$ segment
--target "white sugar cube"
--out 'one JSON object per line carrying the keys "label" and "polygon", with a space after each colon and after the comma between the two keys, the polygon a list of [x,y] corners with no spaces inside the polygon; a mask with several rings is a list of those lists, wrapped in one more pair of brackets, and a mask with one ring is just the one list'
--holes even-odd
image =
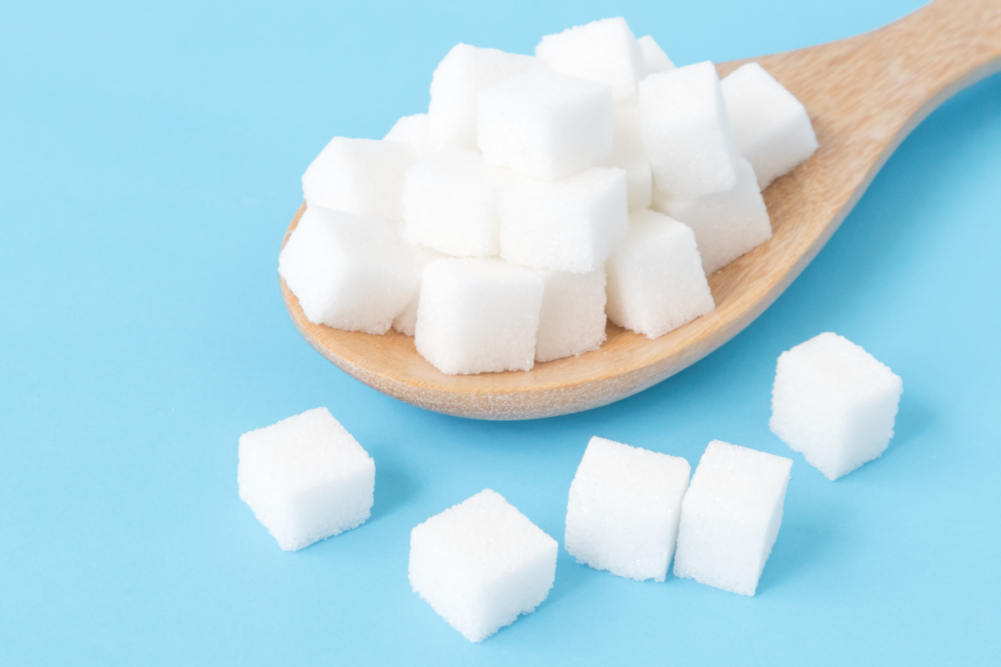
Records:
{"label": "white sugar cube", "polygon": [[643,55],[647,75],[669,70],[674,69],[675,65],[657,43],[651,35],[642,36],[638,41]]}
{"label": "white sugar cube", "polygon": [[619,169],[591,168],[572,176],[555,181],[544,181],[507,174],[499,190],[498,209],[501,224],[500,233],[501,257],[509,262],[526,266],[582,273],[598,270],[625,235],[628,225],[627,184],[625,170]]}
{"label": "white sugar cube", "polygon": [[478,145],[489,165],[497,167],[506,167],[522,175],[545,179],[555,179],[578,172],[606,158],[612,150],[613,128],[612,94],[608,86],[569,76],[558,74],[539,68],[482,89],[478,99]]}
{"label": "white sugar cube", "polygon": [[902,379],[859,346],[834,333],[823,333],[780,355],[773,389],[771,430],[829,479],[834,480],[881,456],[893,435],[895,419],[902,390]]}
{"label": "white sugar cube", "polygon": [[560,33],[544,36],[535,51],[537,58],[553,71],[598,82],[611,86],[616,98],[635,98],[637,82],[646,76],[643,52],[624,18],[610,18],[571,28]]}
{"label": "white sugar cube", "polygon": [[496,492],[487,489],[433,517],[411,530],[409,576],[412,589],[453,627],[471,642],[480,642],[516,620],[519,615],[532,612],[545,600],[554,582],[558,547],[557,542],[541,530]]}
{"label": "white sugar cube", "polygon": [[433,152],[430,137],[430,129],[427,114],[421,113],[400,118],[382,140],[389,142],[401,142],[410,145],[418,159],[423,159]]}
{"label": "white sugar cube", "polygon": [[706,279],[694,234],[687,226],[664,215],[648,210],[631,212],[628,235],[606,263],[608,300],[606,311],[610,320],[620,326],[654,339],[714,309],[714,301]]}
{"label": "white sugar cube", "polygon": [[512,54],[495,49],[476,47],[460,43],[451,49],[435,70],[430,90],[431,96],[428,115],[431,140],[435,149],[450,145],[471,150],[477,149],[477,96],[482,88],[525,72],[536,66],[536,60],[531,56]]}
{"label": "white sugar cube", "polygon": [[665,71],[647,77],[639,84],[639,104],[641,131],[657,187],[672,197],[690,199],[731,189],[736,181],[734,162],[736,151],[716,69],[709,61]]}
{"label": "white sugar cube", "polygon": [[706,274],[712,273],[771,238],[772,232],[767,210],[752,167],[749,162],[740,156],[735,157],[737,182],[730,190],[689,200],[669,198],[658,191],[654,194],[652,207],[688,225],[694,232]]}
{"label": "white sugar cube", "polygon": [[722,91],[732,127],[736,150],[752,163],[761,189],[811,156],[819,146],[807,111],[796,98],[757,63],[752,62],[742,66],[722,80]]}
{"label": "white sugar cube", "polygon": [[446,259],[429,264],[423,274],[414,343],[418,352],[435,367],[446,374],[470,374],[511,370],[530,370],[534,363],[536,338],[543,292],[543,279],[533,271],[490,259]]}
{"label": "white sugar cube", "polygon": [[414,336],[420,299],[420,280],[426,267],[431,263],[447,257],[446,255],[422,246],[406,243],[406,249],[410,256],[418,276],[418,286],[406,307],[397,315],[392,324],[393,329],[408,336]]}
{"label": "white sugar cube", "polygon": [[683,497],[688,487],[690,466],[685,459],[630,446],[594,436],[590,441],[571,485],[566,520],[565,548],[580,563],[624,577],[640,580],[664,581],[675,547]]}
{"label": "white sugar cube", "polygon": [[606,338],[605,292],[606,282],[605,270],[603,267],[588,273],[571,273],[562,271],[546,270],[539,271],[544,283],[543,298],[540,310],[535,357],[536,361],[543,362],[581,354],[599,348]]}
{"label": "white sugar cube", "polygon": [[419,276],[403,242],[389,225],[380,220],[309,205],[279,256],[279,273],[297,299],[307,319],[311,322],[345,330],[381,334],[387,331],[395,318],[412,298],[418,286]]}
{"label": "white sugar cube", "polygon": [[623,101],[615,104],[613,113],[614,127],[612,153],[598,166],[622,168],[626,173],[629,210],[636,210],[649,208],[651,204],[652,188],[652,175],[650,163],[640,134],[638,105],[634,102]]}
{"label": "white sugar cube", "polygon": [[404,203],[405,235],[408,241],[458,257],[483,257],[496,256],[499,252],[499,225],[496,202],[494,178],[487,170],[479,153],[449,146],[417,163],[407,171],[404,184]]}
{"label": "white sugar cube", "polygon": [[308,205],[390,220],[402,220],[403,181],[405,172],[416,160],[416,154],[408,143],[335,137],[311,163],[302,178],[304,197]]}
{"label": "white sugar cube", "polygon": [[238,481],[240,498],[246,502],[283,549],[293,551],[360,525],[368,519],[373,502],[375,471],[374,461],[344,427],[324,408],[316,408],[266,427],[243,434],[239,441]]}
{"label": "white sugar cube", "polygon": [[674,568],[674,575],[743,595],[753,596],[781,525],[784,499],[792,463],[790,459],[714,440],[708,446],[699,463],[683,501]]}

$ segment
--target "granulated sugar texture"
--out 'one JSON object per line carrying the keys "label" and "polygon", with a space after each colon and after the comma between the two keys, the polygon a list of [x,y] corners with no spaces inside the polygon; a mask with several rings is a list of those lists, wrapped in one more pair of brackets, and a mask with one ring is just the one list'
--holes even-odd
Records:
{"label": "granulated sugar texture", "polygon": [[698,582],[747,596],[754,595],[762,572],[778,535],[782,519],[784,500],[792,463],[789,459],[719,441],[714,441],[709,444],[698,465],[682,505],[674,572],[676,576],[694,579]]}
{"label": "granulated sugar texture", "polygon": [[463,502],[432,517],[412,530],[410,544],[409,577],[413,589],[443,618],[471,642],[480,642],[515,621],[519,615],[532,612],[545,600],[554,582],[558,544],[496,492],[486,489]]}
{"label": "granulated sugar texture", "polygon": [[368,519],[374,498],[375,464],[362,447],[330,413],[326,408],[318,408],[284,420],[271,426],[246,433],[239,438],[238,493],[284,550],[298,550],[315,542],[358,526]]}
{"label": "granulated sugar texture", "polygon": [[881,456],[894,433],[894,424],[902,389],[902,379],[859,346],[834,333],[823,333],[783,353],[778,360],[772,399],[771,430],[829,479],[834,480]]}
{"label": "granulated sugar texture", "polygon": [[565,547],[579,562],[624,577],[642,580],[664,581],[675,547],[682,502],[688,487],[690,467],[685,459],[630,446],[594,436],[590,441],[570,488],[566,522]]}

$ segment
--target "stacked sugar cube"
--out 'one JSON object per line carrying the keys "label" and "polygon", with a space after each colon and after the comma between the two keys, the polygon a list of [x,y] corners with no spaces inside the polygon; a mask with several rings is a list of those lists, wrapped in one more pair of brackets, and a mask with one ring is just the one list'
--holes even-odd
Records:
{"label": "stacked sugar cube", "polygon": [[771,238],[771,227],[760,189],[810,156],[818,145],[804,107],[760,66],[749,63],[720,81],[711,62],[677,68],[650,35],[637,39],[623,18],[604,19],[542,38],[532,57],[461,44],[450,50],[433,73],[428,113],[402,117],[381,141],[334,137],[302,177],[307,210],[280,256],[279,271],[311,322],[379,335],[391,329],[414,337],[416,350],[443,373],[458,374],[530,369],[535,364],[596,350],[605,339],[605,320],[651,338],[660,337],[715,308],[706,276]]}

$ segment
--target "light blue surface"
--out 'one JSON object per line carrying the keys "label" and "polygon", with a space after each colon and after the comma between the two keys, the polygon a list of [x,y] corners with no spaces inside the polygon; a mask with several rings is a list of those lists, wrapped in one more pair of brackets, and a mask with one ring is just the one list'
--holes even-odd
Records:
{"label": "light blue surface", "polygon": [[[281,304],[275,268],[280,237],[300,201],[299,175],[333,134],[380,138],[398,116],[424,110],[432,68],[456,41],[529,53],[540,35],[603,16],[625,15],[638,34],[652,33],[678,63],[736,58],[813,44],[869,30],[915,9],[919,0],[792,2],[508,2],[482,7],[456,2],[425,7],[374,2],[271,7],[249,3],[2,3],[0,16],[0,664],[548,664],[998,664],[1001,635],[1001,459],[998,434],[1001,261],[1001,78],[994,76],[948,101],[907,139],[827,247],[771,309],[728,345],[683,373],[627,401],[583,414],[526,423],[483,423],[436,415],[384,397],[336,370],[298,337]],[[495,488],[561,544],[568,487],[589,437],[595,434],[687,458],[693,465],[714,437],[794,458],[781,532],[755,598],[736,596],[686,580],[639,584],[580,566],[561,552],[555,587],[542,607],[481,645],[471,645],[410,591],[407,580],[408,533],[415,524],[486,487]],[[325,404],[372,454],[378,467],[374,514],[365,526],[297,553],[283,553],[236,495],[236,450],[240,433]],[[844,334],[893,368],[905,381],[896,435],[884,457],[831,484],[770,433],[767,426],[774,359],[784,350],[827,329]]]}

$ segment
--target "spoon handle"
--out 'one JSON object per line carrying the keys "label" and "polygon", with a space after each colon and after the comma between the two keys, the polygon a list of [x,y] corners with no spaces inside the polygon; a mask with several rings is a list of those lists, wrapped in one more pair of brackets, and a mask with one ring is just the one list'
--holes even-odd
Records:
{"label": "spoon handle", "polygon": [[[826,185],[821,217],[843,219],[890,154],[927,115],[956,92],[1001,70],[1001,0],[936,0],[902,19],[869,33],[826,44],[767,56],[756,59],[798,98],[808,108],[820,145],[818,162],[839,168],[826,170],[822,178]],[[724,75],[745,61],[722,64],[720,73]]]}
{"label": "spoon handle", "polygon": [[915,126],[940,103],[963,88],[1001,70],[1001,0],[936,0],[904,18],[874,31],[847,39],[802,50],[769,56],[769,60],[792,79],[793,91],[822,122],[833,124],[839,135],[860,140],[886,141]]}
{"label": "spoon handle", "polygon": [[817,70],[833,72],[827,86],[821,81],[816,82],[827,94],[817,94],[818,112],[828,107],[847,122],[864,124],[870,130],[854,136],[864,137],[875,132],[878,140],[881,128],[889,134],[895,134],[905,126],[914,127],[936,106],[959,90],[1001,69],[1001,3],[997,0],[937,0],[896,22],[877,30],[848,40],[819,47],[816,54],[825,60],[828,68]]}

